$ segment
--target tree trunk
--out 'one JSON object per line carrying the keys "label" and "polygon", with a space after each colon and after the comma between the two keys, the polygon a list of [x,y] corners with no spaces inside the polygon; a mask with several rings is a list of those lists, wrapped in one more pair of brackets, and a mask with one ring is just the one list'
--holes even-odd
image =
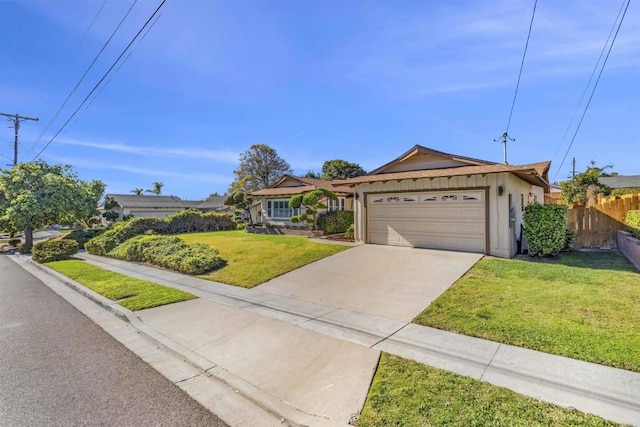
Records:
{"label": "tree trunk", "polygon": [[24,231],[25,235],[25,241],[24,245],[28,248],[30,253],[32,246],[33,248],[33,229],[31,226],[27,226]]}

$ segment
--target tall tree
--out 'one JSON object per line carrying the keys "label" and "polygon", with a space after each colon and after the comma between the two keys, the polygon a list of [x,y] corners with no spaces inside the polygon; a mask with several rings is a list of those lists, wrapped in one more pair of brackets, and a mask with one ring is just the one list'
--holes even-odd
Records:
{"label": "tall tree", "polygon": [[164,186],[163,182],[153,182],[152,185],[153,185],[153,189],[149,189],[145,190],[145,192],[152,193],[156,195],[160,195],[162,191],[162,187]]}
{"label": "tall tree", "polygon": [[366,171],[358,164],[339,159],[325,161],[322,167],[322,179],[327,180],[339,180],[352,178],[365,175]]}
{"label": "tall tree", "polygon": [[233,171],[236,176],[227,193],[232,194],[237,192],[248,193],[265,188],[274,183],[278,178],[287,173],[292,173],[290,165],[278,155],[275,149],[263,144],[254,144],[246,151],[240,154],[239,161],[239,168]]}
{"label": "tall tree", "polygon": [[307,178],[318,179],[322,179],[322,177],[321,173],[313,171],[314,170],[309,170],[301,177]]}
{"label": "tall tree", "polygon": [[598,193],[607,194],[610,190],[610,188],[600,183],[599,177],[612,176],[618,175],[614,172],[609,173],[605,172],[613,167],[609,165],[603,167],[599,167],[595,164],[595,160],[591,162],[584,172],[579,173],[575,175],[572,180],[560,182],[561,191],[561,195],[566,204],[573,205],[581,205],[586,204],[590,200],[592,204],[594,198]]}
{"label": "tall tree", "polygon": [[14,230],[25,230],[25,246],[30,249],[33,244],[33,229],[56,223],[70,224],[79,220],[85,220],[97,213],[98,202],[102,196],[105,186],[101,181],[97,180],[86,182],[79,179],[77,175],[69,165],[58,165],[52,166],[43,161],[22,163],[10,170],[0,170],[0,222],[3,227]]}
{"label": "tall tree", "polygon": [[144,190],[141,188],[135,188],[131,190],[130,189],[130,193],[132,193],[136,195],[143,195]]}

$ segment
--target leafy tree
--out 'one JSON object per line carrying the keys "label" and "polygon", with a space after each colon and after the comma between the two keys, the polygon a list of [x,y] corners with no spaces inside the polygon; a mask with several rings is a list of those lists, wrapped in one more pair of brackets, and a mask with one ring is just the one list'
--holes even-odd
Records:
{"label": "leafy tree", "polygon": [[79,220],[86,220],[97,213],[97,205],[105,189],[105,185],[99,180],[88,182],[80,180],[70,165],[58,165],[52,166],[43,161],[21,163],[10,170],[0,170],[0,222],[9,229],[18,230],[22,229],[25,233],[25,249],[29,251],[33,244],[33,230],[46,225],[58,223],[69,224]]}
{"label": "leafy tree", "polygon": [[220,194],[218,192],[214,192],[210,194],[209,197],[220,197]]}
{"label": "leafy tree", "polygon": [[336,159],[325,161],[322,167],[322,179],[327,180],[339,180],[352,178],[365,175],[366,171],[358,164],[345,161],[345,160]]}
{"label": "leafy tree", "polygon": [[236,212],[235,218],[236,222],[242,222],[242,214],[245,213],[249,219],[249,224],[253,226],[253,221],[251,215],[250,208],[253,202],[253,198],[249,195],[245,193],[239,192],[235,192],[227,197],[224,202],[224,206],[225,205],[233,207]]}
{"label": "leafy tree", "polygon": [[130,193],[132,193],[136,195],[143,195],[144,190],[141,188],[135,188],[131,190],[130,189]]}
{"label": "leafy tree", "polygon": [[284,174],[292,172],[290,165],[278,155],[275,149],[263,144],[254,144],[246,151],[240,154],[239,161],[239,168],[233,171],[236,176],[227,193],[232,194],[237,192],[248,193],[268,187]]}
{"label": "leafy tree", "polygon": [[113,209],[119,206],[116,200],[111,197],[107,197],[104,202],[104,208],[105,210],[102,215],[106,220],[112,222],[116,221],[120,217],[119,212]]}
{"label": "leafy tree", "polygon": [[163,182],[153,182],[152,185],[153,185],[153,189],[149,189],[145,190],[145,192],[152,193],[156,195],[160,195],[162,191],[162,187],[164,186]]}
{"label": "leafy tree", "polygon": [[561,191],[561,195],[565,203],[572,205],[581,205],[585,204],[591,199],[599,193],[607,194],[611,189],[599,182],[599,177],[614,176],[615,173],[605,173],[606,170],[612,168],[611,164],[600,168],[592,160],[584,172],[576,174],[573,180],[560,182]]}
{"label": "leafy tree", "polygon": [[312,170],[308,170],[302,177],[306,178],[317,179],[322,179],[322,175],[320,172],[316,172]]}
{"label": "leafy tree", "polygon": [[303,207],[305,208],[305,212],[299,215],[291,217],[291,222],[305,222],[312,225],[313,229],[316,229],[317,219],[319,209],[326,209],[327,205],[322,201],[329,199],[336,200],[337,196],[332,191],[322,188],[320,188],[313,191],[303,194],[296,195],[291,198],[289,202],[289,208],[296,209]]}

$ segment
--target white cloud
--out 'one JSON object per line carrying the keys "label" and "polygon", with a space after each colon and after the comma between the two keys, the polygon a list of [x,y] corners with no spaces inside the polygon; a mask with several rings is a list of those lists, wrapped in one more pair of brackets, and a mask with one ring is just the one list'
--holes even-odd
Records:
{"label": "white cloud", "polygon": [[194,159],[202,159],[213,160],[228,163],[238,163],[239,152],[227,150],[212,150],[197,148],[174,148],[151,146],[143,146],[127,145],[119,143],[108,143],[88,141],[83,141],[63,138],[56,141],[59,144],[85,147],[117,152],[167,158],[178,157]]}

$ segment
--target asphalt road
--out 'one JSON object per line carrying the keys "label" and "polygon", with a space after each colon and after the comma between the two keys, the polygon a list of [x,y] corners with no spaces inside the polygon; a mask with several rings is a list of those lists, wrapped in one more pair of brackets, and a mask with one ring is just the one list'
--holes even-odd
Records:
{"label": "asphalt road", "polygon": [[225,426],[223,422],[205,409],[43,284],[5,256],[0,254],[0,426],[56,426],[89,425],[151,426]]}

